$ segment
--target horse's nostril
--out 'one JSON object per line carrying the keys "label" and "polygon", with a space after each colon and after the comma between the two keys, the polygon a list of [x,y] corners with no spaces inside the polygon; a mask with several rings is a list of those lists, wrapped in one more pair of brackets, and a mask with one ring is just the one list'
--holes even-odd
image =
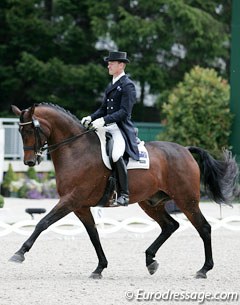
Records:
{"label": "horse's nostril", "polygon": [[36,166],[35,165],[35,161],[31,160],[27,160],[29,161],[24,161],[24,164],[30,167]]}

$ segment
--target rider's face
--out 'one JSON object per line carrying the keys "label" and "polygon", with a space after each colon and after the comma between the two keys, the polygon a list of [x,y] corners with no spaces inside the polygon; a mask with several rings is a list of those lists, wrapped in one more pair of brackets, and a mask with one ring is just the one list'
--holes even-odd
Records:
{"label": "rider's face", "polygon": [[113,76],[114,77],[118,76],[120,74],[124,71],[125,65],[124,63],[116,61],[110,61],[109,60],[108,65],[109,74]]}

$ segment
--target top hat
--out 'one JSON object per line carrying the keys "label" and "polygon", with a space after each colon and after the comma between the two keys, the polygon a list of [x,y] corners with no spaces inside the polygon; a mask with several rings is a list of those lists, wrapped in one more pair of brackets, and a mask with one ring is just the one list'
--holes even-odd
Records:
{"label": "top hat", "polygon": [[104,58],[105,63],[106,62],[113,61],[117,61],[121,62],[128,63],[130,62],[128,58],[127,59],[127,54],[126,52],[112,51],[113,52],[109,52],[109,56]]}

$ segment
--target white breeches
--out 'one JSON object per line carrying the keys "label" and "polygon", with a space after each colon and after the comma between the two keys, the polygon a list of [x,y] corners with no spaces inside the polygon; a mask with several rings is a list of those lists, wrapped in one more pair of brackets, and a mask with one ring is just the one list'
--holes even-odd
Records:
{"label": "white breeches", "polygon": [[116,123],[114,123],[108,126],[105,126],[106,131],[107,131],[112,134],[113,140],[114,141],[113,146],[112,156],[113,162],[117,162],[119,158],[123,156],[125,151],[125,141],[123,137],[121,132]]}

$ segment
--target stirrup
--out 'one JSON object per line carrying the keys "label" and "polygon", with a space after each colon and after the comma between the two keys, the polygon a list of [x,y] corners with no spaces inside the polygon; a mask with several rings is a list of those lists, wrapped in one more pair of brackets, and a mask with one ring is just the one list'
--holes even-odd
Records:
{"label": "stirrup", "polygon": [[118,195],[116,190],[114,190],[112,202],[110,203],[109,207],[117,207],[118,206],[117,201]]}
{"label": "stirrup", "polygon": [[128,206],[129,202],[129,196],[126,194],[122,194],[117,200],[118,205],[123,206]]}
{"label": "stirrup", "polygon": [[111,206],[113,207],[118,206],[128,206],[129,202],[129,196],[126,194],[122,194],[117,198],[118,199],[114,201]]}

